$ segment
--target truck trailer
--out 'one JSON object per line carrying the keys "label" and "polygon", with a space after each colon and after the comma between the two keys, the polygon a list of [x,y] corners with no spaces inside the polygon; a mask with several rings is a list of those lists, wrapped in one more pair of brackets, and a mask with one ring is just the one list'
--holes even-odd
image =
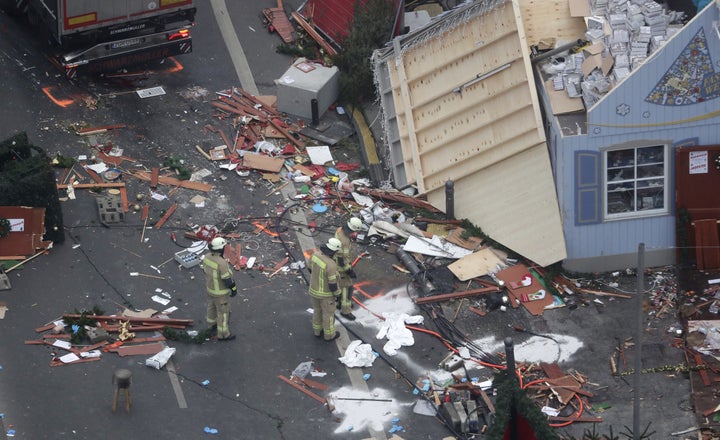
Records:
{"label": "truck trailer", "polygon": [[63,70],[68,78],[73,78],[80,72],[96,73],[113,71],[135,64],[192,52],[192,39],[190,30],[194,24],[196,9],[192,0],[0,0],[0,4],[11,13],[24,14],[32,26],[48,34],[53,48],[52,61]]}

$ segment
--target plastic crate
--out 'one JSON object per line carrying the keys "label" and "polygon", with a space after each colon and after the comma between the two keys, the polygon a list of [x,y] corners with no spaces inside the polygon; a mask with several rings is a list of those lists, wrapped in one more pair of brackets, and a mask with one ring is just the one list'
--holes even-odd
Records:
{"label": "plastic crate", "polygon": [[201,262],[201,253],[193,253],[187,250],[183,250],[175,253],[175,260],[185,268],[191,268],[200,264]]}

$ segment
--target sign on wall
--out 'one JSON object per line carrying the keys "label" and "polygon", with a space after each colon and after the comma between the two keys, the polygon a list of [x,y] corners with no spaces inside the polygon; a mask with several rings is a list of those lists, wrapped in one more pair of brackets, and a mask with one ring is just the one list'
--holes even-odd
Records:
{"label": "sign on wall", "polygon": [[689,151],[689,174],[708,174],[708,151]]}

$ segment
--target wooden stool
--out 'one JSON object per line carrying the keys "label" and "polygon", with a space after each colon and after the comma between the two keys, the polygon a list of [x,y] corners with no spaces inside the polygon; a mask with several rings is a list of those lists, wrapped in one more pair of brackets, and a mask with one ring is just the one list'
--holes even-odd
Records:
{"label": "wooden stool", "polygon": [[112,409],[113,414],[116,410],[120,389],[124,389],[124,393],[126,408],[126,410],[129,414],[131,405],[131,398],[129,389],[131,383],[132,371],[125,369],[119,369],[114,372],[113,379],[113,383],[115,387]]}

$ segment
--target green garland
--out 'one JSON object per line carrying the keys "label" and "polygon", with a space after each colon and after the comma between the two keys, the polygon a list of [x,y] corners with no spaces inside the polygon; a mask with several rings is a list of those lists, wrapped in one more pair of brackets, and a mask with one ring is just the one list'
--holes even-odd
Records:
{"label": "green garland", "polygon": [[496,414],[492,424],[486,435],[487,440],[502,440],[510,420],[512,409],[524,418],[532,428],[535,434],[535,438],[542,440],[559,440],[560,436],[549,425],[547,417],[533,401],[527,395],[525,391],[521,390],[517,380],[511,380],[505,371],[496,374],[493,383],[497,391],[497,397],[495,402]]}
{"label": "green garland", "polygon": [[8,236],[11,230],[11,225],[9,220],[5,218],[1,217],[0,218],[0,238],[2,238]]}

